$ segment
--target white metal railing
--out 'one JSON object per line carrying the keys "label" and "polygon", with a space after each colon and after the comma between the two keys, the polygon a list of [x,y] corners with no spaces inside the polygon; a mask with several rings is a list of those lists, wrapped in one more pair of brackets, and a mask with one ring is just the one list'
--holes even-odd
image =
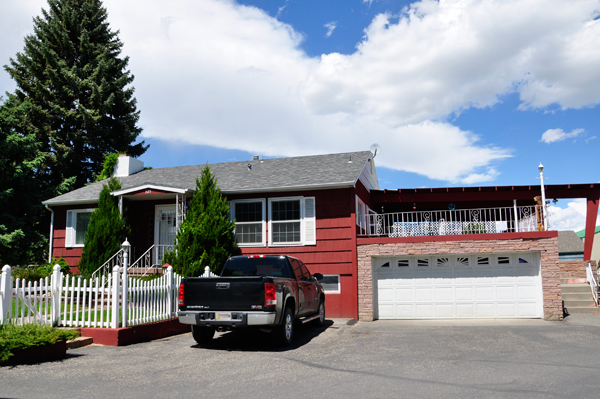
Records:
{"label": "white metal railing", "polygon": [[593,298],[597,306],[599,304],[598,289],[598,282],[595,277],[593,272],[592,267],[590,262],[588,262],[586,266],[586,274],[587,280],[590,285],[592,292]]}
{"label": "white metal railing", "polygon": [[153,268],[161,268],[159,262],[155,262],[156,256],[155,245],[153,245],[146,250],[144,254],[143,254],[134,262],[128,267],[128,271],[134,268],[143,270],[142,276],[144,276]]}
{"label": "white metal railing", "polygon": [[419,236],[442,235],[476,234],[536,231],[540,230],[539,217],[536,206],[522,206],[518,207],[484,208],[457,210],[419,211],[411,212],[375,214],[364,215],[365,220],[363,226],[366,226],[365,233],[372,236],[406,237]]}
{"label": "white metal railing", "polygon": [[[15,324],[37,323],[58,326],[113,328],[129,326],[168,319],[176,317],[178,288],[182,277],[173,272],[172,267],[168,267],[164,275],[157,279],[145,282],[133,277],[127,277],[126,284],[120,266],[115,266],[111,274],[88,279],[70,275],[64,276],[60,270],[60,266],[56,265],[52,276],[32,283],[17,279],[13,280],[10,266],[5,265],[0,280],[0,324],[7,322]],[[125,302],[127,311],[122,311]]]}
{"label": "white metal railing", "polygon": [[123,253],[124,249],[120,248],[116,253],[97,269],[92,273],[92,278],[102,275],[107,275],[113,270],[114,266],[121,265],[123,261]]}

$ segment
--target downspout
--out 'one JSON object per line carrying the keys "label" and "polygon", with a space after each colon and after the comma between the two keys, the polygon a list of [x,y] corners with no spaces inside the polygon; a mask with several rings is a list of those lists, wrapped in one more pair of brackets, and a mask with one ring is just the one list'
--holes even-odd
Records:
{"label": "downspout", "polygon": [[45,206],[47,210],[49,210],[51,213],[50,233],[49,240],[49,248],[48,263],[51,263],[52,261],[53,238],[53,231],[54,215],[54,211],[46,204]]}

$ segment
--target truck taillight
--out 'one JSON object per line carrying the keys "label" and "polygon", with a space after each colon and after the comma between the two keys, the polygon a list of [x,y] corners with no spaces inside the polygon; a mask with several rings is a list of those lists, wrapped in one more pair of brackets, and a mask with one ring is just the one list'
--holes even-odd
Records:
{"label": "truck taillight", "polygon": [[185,306],[184,295],[184,285],[182,282],[179,287],[178,294],[178,305],[181,306]]}
{"label": "truck taillight", "polygon": [[266,256],[264,255],[248,255],[249,260],[250,259],[257,258],[263,258]]}
{"label": "truck taillight", "polygon": [[265,296],[265,306],[273,306],[277,304],[275,285],[272,283],[267,282],[264,286]]}

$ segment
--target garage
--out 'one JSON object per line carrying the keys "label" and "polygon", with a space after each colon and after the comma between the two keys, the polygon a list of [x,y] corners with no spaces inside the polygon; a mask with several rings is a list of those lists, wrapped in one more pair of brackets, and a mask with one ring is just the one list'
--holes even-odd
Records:
{"label": "garage", "polygon": [[493,318],[543,318],[543,295],[541,279],[539,253],[494,253],[496,254],[414,256],[376,257],[372,259],[373,275],[374,319],[384,319]]}

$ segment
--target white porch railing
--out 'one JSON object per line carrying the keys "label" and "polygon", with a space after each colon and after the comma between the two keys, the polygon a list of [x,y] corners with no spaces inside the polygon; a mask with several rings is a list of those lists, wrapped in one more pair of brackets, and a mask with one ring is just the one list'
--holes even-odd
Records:
{"label": "white porch railing", "polygon": [[[2,270],[0,282],[0,323],[9,322],[16,324],[37,323],[58,326],[95,327],[116,328],[120,326],[129,326],[168,319],[176,317],[178,288],[182,277],[173,272],[172,267],[168,267],[164,275],[154,280],[145,282],[132,277],[127,277],[127,284],[124,284],[120,266],[115,266],[110,276],[106,276],[84,279],[78,276],[63,276],[59,265],[55,266],[52,276],[32,283],[17,279],[13,280],[10,266],[6,265]],[[127,303],[125,323],[121,322],[123,315],[122,303]]]}
{"label": "white porch railing", "polygon": [[588,262],[586,266],[586,270],[587,280],[590,285],[592,292],[593,298],[597,306],[598,304],[599,306],[598,287],[598,282],[596,279],[590,262]]}
{"label": "white porch railing", "polygon": [[170,245],[154,245],[156,253],[155,257],[157,265],[162,265],[162,262],[164,258],[165,253],[169,251],[173,251],[176,245],[172,244]]}
{"label": "white porch railing", "polygon": [[115,254],[97,269],[92,273],[92,278],[98,277],[102,275],[108,276],[114,267],[122,264],[123,260],[123,253],[124,249],[120,248]]}
{"label": "white porch railing", "polygon": [[371,236],[407,237],[418,236],[446,235],[474,234],[539,231],[538,216],[535,206],[521,206],[519,207],[484,208],[457,210],[423,211],[364,215],[365,221],[358,224],[366,227],[364,234]]}

